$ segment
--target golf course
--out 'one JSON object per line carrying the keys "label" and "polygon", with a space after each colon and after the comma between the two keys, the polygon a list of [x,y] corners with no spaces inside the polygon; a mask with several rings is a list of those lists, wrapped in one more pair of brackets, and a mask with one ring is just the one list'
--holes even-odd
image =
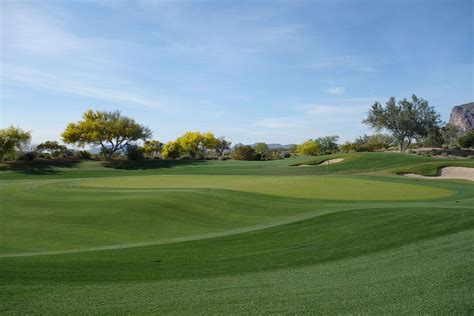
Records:
{"label": "golf course", "polygon": [[[0,314],[9,314],[280,314],[472,314],[474,307],[474,182],[460,179],[434,179],[442,167],[474,167],[473,159],[432,158],[427,156],[377,152],[298,157],[267,161],[171,160],[121,161],[48,160],[0,164]],[[429,176],[425,178],[403,177],[407,173]],[[332,159],[338,163],[322,163]]]}

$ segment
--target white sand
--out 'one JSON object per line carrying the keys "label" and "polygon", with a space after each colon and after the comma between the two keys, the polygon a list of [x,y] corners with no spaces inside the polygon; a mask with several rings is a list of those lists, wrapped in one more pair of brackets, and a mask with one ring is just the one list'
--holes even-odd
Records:
{"label": "white sand", "polygon": [[345,159],[342,158],[334,158],[336,159],[332,159],[324,161],[318,164],[308,165],[310,164],[303,164],[297,166],[301,167],[308,167],[317,166],[326,165],[330,165],[341,162]]}
{"label": "white sand", "polygon": [[440,174],[437,176],[424,176],[417,174],[410,173],[406,174],[403,174],[403,176],[413,177],[415,178],[438,179],[461,179],[465,180],[474,181],[474,168],[460,167],[445,167],[440,169]]}

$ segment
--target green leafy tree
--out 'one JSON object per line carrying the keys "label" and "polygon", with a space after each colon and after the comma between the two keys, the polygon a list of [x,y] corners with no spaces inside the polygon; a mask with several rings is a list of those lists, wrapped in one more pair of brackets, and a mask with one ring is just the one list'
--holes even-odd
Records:
{"label": "green leafy tree", "polygon": [[463,136],[459,137],[458,141],[459,145],[463,148],[470,148],[474,147],[474,130],[472,130],[470,131],[465,133]]}
{"label": "green leafy tree", "polygon": [[162,156],[166,159],[176,159],[180,157],[182,150],[182,149],[179,143],[175,141],[171,141],[167,143],[166,143],[163,148],[162,151]]}
{"label": "green leafy tree", "polygon": [[152,133],[148,128],[135,122],[134,119],[124,116],[118,111],[113,112],[88,110],[83,115],[82,119],[76,123],[70,123],[66,128],[62,134],[63,142],[68,143],[75,144],[82,147],[86,144],[96,146],[100,146],[102,152],[105,159],[111,159],[117,151],[120,151],[133,141],[144,140],[151,137]]}
{"label": "green leafy tree", "polygon": [[385,107],[376,101],[369,111],[367,118],[362,122],[378,130],[385,129],[391,132],[397,141],[401,152],[404,152],[413,141],[424,137],[432,130],[440,126],[440,115],[429,105],[428,101],[424,100],[413,95],[411,100],[403,99],[397,102],[393,96],[386,103]]}
{"label": "green leafy tree", "polygon": [[5,129],[0,129],[0,160],[4,160],[5,156],[10,155],[14,155],[15,151],[21,149],[21,146],[27,145],[31,139],[31,133],[16,127],[12,126]]}
{"label": "green leafy tree", "polygon": [[222,156],[223,155],[225,151],[229,150],[232,143],[228,141],[226,141],[224,137],[219,137],[215,149],[218,156]]}
{"label": "green leafy tree", "polygon": [[315,141],[319,147],[320,153],[324,154],[326,153],[330,153],[334,152],[338,150],[338,146],[337,141],[339,140],[339,136],[334,135],[332,136],[318,137]]}
{"label": "green leafy tree", "polygon": [[140,160],[144,159],[144,154],[143,147],[141,147],[135,144],[127,144],[127,146],[125,148],[125,154],[128,160]]}
{"label": "green leafy tree", "polygon": [[270,152],[270,148],[269,147],[266,143],[261,142],[255,144],[255,148],[254,148],[256,153],[260,156],[260,159],[263,159],[268,156]]}
{"label": "green leafy tree", "polygon": [[57,157],[62,153],[66,153],[67,149],[67,147],[58,143],[57,141],[47,141],[40,144],[36,147],[36,150],[41,153],[46,151],[50,152],[53,157]]}
{"label": "green leafy tree", "polygon": [[443,145],[449,146],[455,144],[457,141],[459,137],[460,133],[459,129],[454,125],[448,123],[441,128],[441,136],[443,140]]}
{"label": "green leafy tree", "polygon": [[318,145],[315,141],[315,140],[310,139],[301,144],[297,146],[296,150],[296,154],[302,156],[307,156],[307,155],[311,156],[315,156],[319,154],[320,153],[320,149]]}
{"label": "green leafy tree", "polygon": [[187,154],[192,158],[205,155],[207,150],[214,149],[218,146],[219,140],[215,137],[213,133],[209,132],[204,133],[196,132],[187,132],[180,137],[175,141],[179,144],[183,154]]}
{"label": "green leafy tree", "polygon": [[164,144],[157,140],[148,140],[147,142],[146,140],[143,146],[143,151],[146,156],[150,158],[156,157],[162,152]]}
{"label": "green leafy tree", "polygon": [[243,146],[238,146],[234,148],[233,157],[237,160],[255,160],[256,156],[256,154],[255,150],[252,146],[246,145],[241,145]]}
{"label": "green leafy tree", "polygon": [[440,147],[444,144],[444,140],[442,132],[442,128],[441,128],[436,127],[430,130],[429,130],[427,134],[420,141],[423,147]]}

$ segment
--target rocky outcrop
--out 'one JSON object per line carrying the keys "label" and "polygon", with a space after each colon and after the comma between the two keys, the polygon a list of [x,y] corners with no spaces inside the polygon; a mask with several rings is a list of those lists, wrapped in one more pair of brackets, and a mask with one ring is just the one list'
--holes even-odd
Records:
{"label": "rocky outcrop", "polygon": [[450,117],[449,123],[457,127],[460,132],[464,133],[473,129],[474,127],[474,101],[466,104],[460,105],[453,107]]}

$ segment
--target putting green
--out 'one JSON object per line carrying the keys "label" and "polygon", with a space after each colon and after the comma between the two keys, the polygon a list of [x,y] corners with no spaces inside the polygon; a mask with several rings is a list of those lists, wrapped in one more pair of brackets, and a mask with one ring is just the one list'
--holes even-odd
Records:
{"label": "putting green", "polygon": [[353,178],[316,176],[237,176],[215,175],[174,175],[172,176],[139,176],[89,179],[81,182],[81,186],[101,188],[142,189],[201,189],[205,188],[234,190],[239,191],[302,198],[309,198],[333,200],[418,200],[451,196],[451,191],[444,189],[420,185]]}

